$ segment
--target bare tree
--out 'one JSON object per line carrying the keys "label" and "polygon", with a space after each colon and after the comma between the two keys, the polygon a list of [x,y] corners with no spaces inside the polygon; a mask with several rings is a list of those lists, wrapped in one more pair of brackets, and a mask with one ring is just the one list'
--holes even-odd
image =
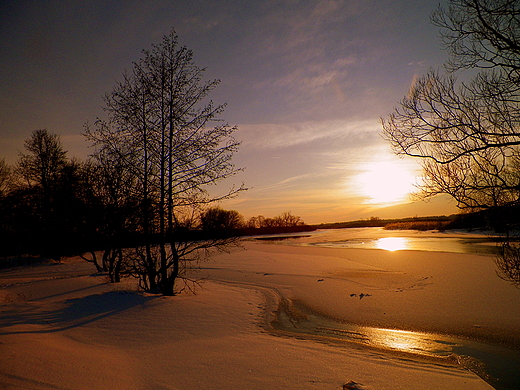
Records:
{"label": "bare tree", "polygon": [[[383,121],[383,134],[391,143],[396,153],[421,158],[425,174],[424,196],[429,197],[444,193],[453,197],[460,208],[479,209],[518,204],[520,197],[520,93],[520,24],[518,2],[505,0],[451,0],[448,8],[439,8],[432,18],[433,22],[442,29],[442,36],[450,56],[446,64],[447,74],[432,71],[416,80],[408,94],[393,113]],[[459,75],[465,80],[459,82],[455,74]]]}
{"label": "bare tree", "polygon": [[[166,295],[173,295],[175,291],[175,281],[182,273],[182,263],[200,249],[207,249],[208,243],[187,244],[185,232],[187,221],[192,221],[200,206],[237,195],[244,187],[232,188],[220,195],[213,196],[208,193],[207,187],[236,174],[238,170],[230,161],[239,144],[232,136],[236,128],[223,123],[219,118],[225,107],[204,99],[219,84],[218,80],[202,81],[204,70],[194,65],[192,52],[184,47],[178,47],[178,37],[173,30],[157,45],[152,46],[151,50],[143,51],[143,56],[105,98],[105,109],[109,120],[97,120],[93,129],[87,126],[86,136],[97,148],[97,152],[112,156],[122,163],[131,176],[134,184],[131,190],[138,201],[138,206],[135,211],[139,215],[140,231],[145,238],[143,248],[136,256],[139,265],[137,273],[149,290],[157,290]],[[214,242],[210,246],[216,246],[227,243]]]}
{"label": "bare tree", "polygon": [[299,216],[295,216],[290,212],[285,212],[280,215],[274,218],[275,220],[276,225],[282,227],[293,227],[300,226],[304,225],[304,223]]}
{"label": "bare tree", "polygon": [[208,232],[213,232],[225,234],[237,229],[244,227],[244,220],[242,215],[237,210],[225,210],[219,207],[211,207],[203,212],[200,216],[201,230]]}
{"label": "bare tree", "polygon": [[[130,268],[123,255],[123,249],[133,235],[139,231],[139,213],[134,213],[139,205],[139,201],[135,195],[135,189],[138,185],[134,176],[129,172],[122,159],[115,155],[108,154],[106,150],[100,150],[85,165],[86,175],[88,179],[87,187],[92,191],[92,197],[94,205],[95,222],[97,235],[90,244],[90,249],[88,255],[84,254],[82,258],[94,264],[99,272],[107,272],[111,282],[119,282],[121,277],[129,274]],[[100,257],[94,249],[103,247],[103,251]]]}
{"label": "bare tree", "polygon": [[303,226],[305,225],[304,221],[298,216],[294,216],[291,212],[285,212],[281,214],[272,218],[267,218],[262,215],[252,217],[248,220],[246,224],[248,228],[281,228]]}
{"label": "bare tree", "polygon": [[498,269],[497,274],[504,280],[508,281],[516,287],[520,288],[520,247],[517,242],[513,242],[506,240],[501,244],[499,253],[495,260]]}
{"label": "bare tree", "polygon": [[[440,7],[432,17],[433,22],[442,29],[442,37],[450,56],[446,64],[447,74],[432,71],[416,80],[398,108],[387,118],[383,120],[383,134],[391,143],[396,153],[422,159],[425,179],[422,189],[422,196],[430,197],[440,194],[448,194],[457,201],[458,208],[472,210],[490,210],[487,215],[491,220],[491,226],[507,232],[518,226],[516,210],[520,202],[520,7],[517,1],[502,0],[450,0],[448,9]],[[508,236],[500,246],[496,261],[499,275],[519,287],[520,261],[518,244]],[[463,80],[458,82],[457,75]]]}
{"label": "bare tree", "polygon": [[62,209],[63,204],[58,201],[58,197],[64,194],[60,192],[63,182],[64,174],[70,174],[72,170],[66,170],[69,164],[59,136],[44,129],[32,131],[31,137],[24,142],[25,153],[21,153],[16,169],[17,176],[22,180],[18,187],[25,192],[28,200],[33,206],[32,212],[38,226],[38,238],[32,238],[40,241],[43,255],[55,258],[59,258],[56,245],[57,235],[62,226],[60,221],[58,208]]}
{"label": "bare tree", "polygon": [[0,199],[7,195],[13,188],[14,180],[13,170],[11,166],[9,166],[3,158],[0,158]]}
{"label": "bare tree", "polygon": [[63,149],[59,135],[49,133],[46,129],[34,130],[32,134],[25,142],[26,153],[21,153],[18,165],[18,172],[26,183],[31,186],[36,186],[40,187],[45,196],[49,194],[53,185],[57,182],[62,170],[67,162],[66,153]]}

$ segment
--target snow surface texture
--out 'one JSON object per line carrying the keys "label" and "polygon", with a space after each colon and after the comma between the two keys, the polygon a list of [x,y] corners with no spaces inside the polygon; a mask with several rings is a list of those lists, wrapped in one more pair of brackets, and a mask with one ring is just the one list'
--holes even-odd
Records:
{"label": "snow surface texture", "polygon": [[[211,262],[205,263],[199,275],[211,277],[197,294],[162,297],[130,291],[133,284],[109,285],[104,276],[95,274],[91,265],[74,258],[59,264],[5,270],[0,272],[0,388],[13,389],[231,389],[404,389],[492,389],[481,378],[458,367],[413,359],[351,344],[278,333],[268,326],[281,299],[300,300],[309,307],[340,318],[354,317],[367,323],[376,322],[383,308],[391,323],[407,326],[436,328],[447,326],[450,313],[455,331],[478,320],[480,331],[494,321],[493,335],[506,334],[510,326],[516,325],[506,312],[519,312],[518,308],[502,309],[503,302],[498,298],[492,301],[496,311],[479,317],[479,313],[488,302],[474,303],[470,293],[481,294],[472,281],[490,261],[470,260],[463,255],[428,254],[422,266],[409,264],[416,262],[409,253],[388,253],[366,250],[335,250],[246,243],[245,250],[215,256]],[[447,280],[438,280],[443,272],[456,275],[458,266],[462,274]],[[370,294],[362,299],[349,297],[351,293]],[[456,290],[461,298],[444,300]]]}

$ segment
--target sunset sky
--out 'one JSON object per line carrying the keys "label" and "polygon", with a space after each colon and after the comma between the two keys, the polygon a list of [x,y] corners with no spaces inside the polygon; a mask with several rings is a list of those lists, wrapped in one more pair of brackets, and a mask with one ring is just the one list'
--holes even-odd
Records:
{"label": "sunset sky", "polygon": [[210,97],[215,103],[228,103],[223,119],[239,128],[235,137],[243,143],[234,160],[237,166],[247,168],[233,180],[251,188],[238,198],[221,204],[225,208],[234,208],[247,217],[260,214],[270,217],[289,210],[309,223],[344,221],[372,217],[400,217],[454,213],[455,206],[445,199],[408,205],[406,195],[419,172],[416,161],[395,157],[381,135],[380,118],[389,114],[407,92],[415,77],[442,65],[446,58],[436,29],[428,19],[439,2],[430,0],[355,0],[303,1],[294,0],[262,1],[243,0],[81,1],[22,1],[0,2],[0,156],[13,164],[32,130],[43,128],[60,135],[69,155],[84,158],[90,153],[81,134],[84,124],[102,116],[102,98],[150,45],[175,28],[181,44],[193,50],[195,63],[207,69],[207,79],[219,78],[222,82]]}

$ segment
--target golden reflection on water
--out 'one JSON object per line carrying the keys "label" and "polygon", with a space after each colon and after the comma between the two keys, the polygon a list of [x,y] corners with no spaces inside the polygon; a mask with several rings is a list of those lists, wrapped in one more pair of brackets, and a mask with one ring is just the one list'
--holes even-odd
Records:
{"label": "golden reflection on water", "polygon": [[368,336],[374,346],[405,352],[416,353],[435,356],[442,355],[447,355],[451,353],[453,343],[432,339],[430,335],[423,334],[419,332],[412,332],[399,330],[376,328],[368,330]]}
{"label": "golden reflection on water", "polygon": [[390,251],[394,251],[410,249],[409,246],[409,239],[402,237],[386,237],[384,238],[379,238],[375,243],[376,248],[385,250]]}

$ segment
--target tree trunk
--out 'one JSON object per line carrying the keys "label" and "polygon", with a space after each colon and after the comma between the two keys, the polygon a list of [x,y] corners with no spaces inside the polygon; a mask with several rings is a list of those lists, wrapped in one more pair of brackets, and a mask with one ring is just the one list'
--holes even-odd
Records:
{"label": "tree trunk", "polygon": [[148,287],[150,292],[157,292],[158,288],[157,281],[157,273],[154,260],[153,261],[153,256],[151,252],[151,245],[148,243],[145,244],[146,267],[148,275]]}
{"label": "tree trunk", "polygon": [[123,261],[123,259],[122,248],[117,248],[116,259],[115,257],[114,276],[114,282],[118,284],[121,280],[121,269]]}
{"label": "tree trunk", "polygon": [[[161,290],[164,290],[165,286],[168,282],[167,283],[168,278],[167,259],[167,255],[164,241],[161,241],[160,246],[160,278]],[[161,239],[164,240],[164,238]]]}
{"label": "tree trunk", "polygon": [[174,244],[170,243],[171,250],[172,254],[172,259],[173,261],[171,274],[167,278],[163,284],[161,294],[168,296],[175,296],[175,283],[177,278],[179,274],[179,262],[180,260],[176,249]]}

